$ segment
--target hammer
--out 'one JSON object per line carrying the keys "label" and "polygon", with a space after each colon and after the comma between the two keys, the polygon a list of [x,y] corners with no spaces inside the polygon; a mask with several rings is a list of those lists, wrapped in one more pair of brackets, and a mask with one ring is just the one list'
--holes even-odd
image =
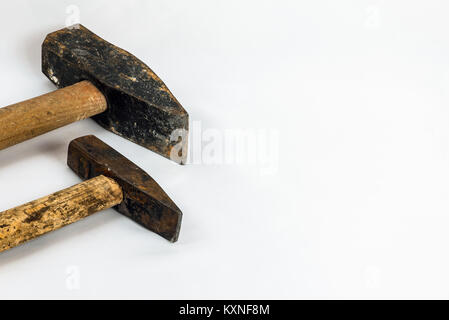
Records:
{"label": "hammer", "polygon": [[42,72],[60,89],[53,92],[0,109],[0,150],[79,120],[91,117],[104,128],[132,141],[180,164],[186,163],[187,149],[188,114],[158,76],[146,65],[134,56],[102,39],[81,25],[75,25],[52,33],[47,36],[42,45]]}
{"label": "hammer", "polygon": [[94,136],[90,135],[73,140],[70,144],[68,150],[68,166],[82,179],[87,181],[23,205],[0,213],[0,252],[4,251],[44,234],[80,220],[97,212],[111,207],[145,227],[172,242],[177,241],[180,229],[182,214],[180,210],[159,185],[148,174],[115,150]]}

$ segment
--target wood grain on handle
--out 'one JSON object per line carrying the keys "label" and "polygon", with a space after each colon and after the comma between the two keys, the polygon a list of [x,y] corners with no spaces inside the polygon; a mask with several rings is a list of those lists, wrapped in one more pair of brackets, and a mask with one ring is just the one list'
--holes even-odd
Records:
{"label": "wood grain on handle", "polygon": [[0,150],[11,146],[71,123],[76,121],[85,119],[94,115],[104,112],[107,108],[107,102],[103,95],[94,85],[87,81],[83,81],[74,85],[66,87],[44,95],[12,105],[0,109]]}
{"label": "wood grain on handle", "polygon": [[113,180],[104,176],[99,176],[77,185],[23,205],[0,213],[0,252],[7,250],[29,240],[77,221],[92,214],[105,209],[110,208],[121,203],[123,198],[122,190],[118,184]]}

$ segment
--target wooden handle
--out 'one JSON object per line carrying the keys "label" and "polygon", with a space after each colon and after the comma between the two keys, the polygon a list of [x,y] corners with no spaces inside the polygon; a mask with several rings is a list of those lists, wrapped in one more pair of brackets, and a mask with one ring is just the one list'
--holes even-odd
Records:
{"label": "wooden handle", "polygon": [[0,150],[32,138],[76,121],[82,120],[105,111],[107,107],[107,103],[105,97],[94,85],[87,81],[83,81],[74,85],[66,87],[44,95],[12,105],[0,109]]}
{"label": "wooden handle", "polygon": [[99,176],[74,186],[20,206],[0,213],[0,252],[7,250],[29,240],[77,221],[99,211],[112,207],[121,203],[123,198],[122,190],[118,184],[113,180],[104,176]]}

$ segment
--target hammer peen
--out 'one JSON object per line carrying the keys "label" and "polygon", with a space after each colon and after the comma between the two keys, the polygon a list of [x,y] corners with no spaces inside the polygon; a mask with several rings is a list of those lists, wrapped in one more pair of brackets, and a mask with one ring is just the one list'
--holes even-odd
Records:
{"label": "hammer peen", "polygon": [[102,210],[113,207],[118,211],[148,229],[174,243],[178,238],[182,217],[182,212],[157,183],[145,172],[115,150],[94,136],[86,136],[74,140],[70,143],[68,153],[68,166],[79,176],[86,181],[77,185],[23,205],[0,213],[0,252],[6,250],[51,231],[58,229]]}
{"label": "hammer peen", "polygon": [[91,117],[104,128],[151,150],[180,164],[186,163],[187,149],[188,114],[158,76],[144,63],[126,51],[113,45],[99,37],[80,24],[48,34],[42,45],[42,72],[60,89],[38,97],[0,109],[0,150],[77,121]]}

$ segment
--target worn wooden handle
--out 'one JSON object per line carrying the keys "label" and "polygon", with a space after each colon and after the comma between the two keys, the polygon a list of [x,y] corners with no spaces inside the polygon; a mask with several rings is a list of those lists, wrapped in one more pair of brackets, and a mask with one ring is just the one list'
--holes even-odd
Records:
{"label": "worn wooden handle", "polygon": [[104,176],[99,176],[77,185],[23,205],[0,213],[0,252],[7,250],[29,240],[77,221],[99,211],[112,207],[121,203],[123,198],[122,190],[118,184],[113,180]]}
{"label": "worn wooden handle", "polygon": [[84,119],[103,112],[107,109],[107,103],[105,97],[94,85],[87,81],[83,81],[74,85],[66,87],[44,95],[12,105],[0,109],[0,150],[32,138],[76,121]]}

